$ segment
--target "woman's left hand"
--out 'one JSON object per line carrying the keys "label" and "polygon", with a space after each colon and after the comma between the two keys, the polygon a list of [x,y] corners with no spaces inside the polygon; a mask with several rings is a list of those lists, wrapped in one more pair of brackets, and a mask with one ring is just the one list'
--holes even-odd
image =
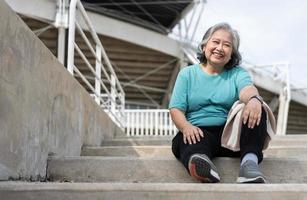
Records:
{"label": "woman's left hand", "polygon": [[251,98],[253,99],[250,99],[244,108],[243,112],[243,116],[242,121],[243,119],[243,124],[246,124],[248,121],[248,128],[254,129],[255,124],[259,125],[261,118],[262,106],[260,102],[260,101],[255,98]]}

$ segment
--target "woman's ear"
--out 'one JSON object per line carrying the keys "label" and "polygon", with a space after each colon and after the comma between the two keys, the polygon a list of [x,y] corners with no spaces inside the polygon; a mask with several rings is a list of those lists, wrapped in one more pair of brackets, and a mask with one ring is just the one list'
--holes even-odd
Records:
{"label": "woman's ear", "polygon": [[205,44],[203,44],[202,47],[202,51],[204,54],[205,50]]}

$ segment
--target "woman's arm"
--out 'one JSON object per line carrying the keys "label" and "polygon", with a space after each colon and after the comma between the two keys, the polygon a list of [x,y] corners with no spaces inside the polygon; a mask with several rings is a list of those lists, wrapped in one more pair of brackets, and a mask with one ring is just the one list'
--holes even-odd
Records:
{"label": "woman's arm", "polygon": [[186,144],[188,141],[188,144],[195,144],[198,140],[198,142],[200,141],[200,137],[204,137],[204,135],[201,129],[195,126],[188,122],[183,112],[180,110],[176,108],[172,108],[171,107],[170,112],[172,119],[176,126],[183,134],[184,143]]}
{"label": "woman's arm", "polygon": [[256,87],[252,85],[251,85],[244,87],[240,92],[239,99],[246,104],[245,109],[244,107],[243,115],[242,120],[243,118],[243,124],[246,124],[248,120],[248,127],[250,128],[254,128],[255,124],[259,125],[261,117],[262,106],[260,101],[259,100],[255,98],[250,98],[256,95],[259,95],[258,91]]}

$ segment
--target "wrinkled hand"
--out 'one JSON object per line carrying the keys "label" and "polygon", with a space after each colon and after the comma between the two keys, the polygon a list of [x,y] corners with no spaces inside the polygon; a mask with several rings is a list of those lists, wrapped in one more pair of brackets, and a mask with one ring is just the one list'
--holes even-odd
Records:
{"label": "wrinkled hand", "polygon": [[255,124],[259,125],[261,118],[262,106],[260,102],[257,99],[253,98],[248,102],[244,108],[243,112],[243,116],[242,121],[243,119],[243,124],[246,124],[248,121],[248,128],[254,128]]}
{"label": "wrinkled hand", "polygon": [[197,144],[195,143],[200,142],[201,137],[204,137],[204,135],[201,129],[197,127],[190,124],[188,124],[182,129],[184,143],[187,144],[187,141],[189,145],[193,144]]}

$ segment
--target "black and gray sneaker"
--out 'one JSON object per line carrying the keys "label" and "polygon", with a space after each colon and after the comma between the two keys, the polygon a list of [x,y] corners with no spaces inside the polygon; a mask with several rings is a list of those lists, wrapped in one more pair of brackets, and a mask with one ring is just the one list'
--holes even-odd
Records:
{"label": "black and gray sneaker", "polygon": [[266,179],[262,173],[261,172],[257,163],[253,162],[254,161],[247,160],[240,168],[239,177],[237,178],[237,182],[240,183],[266,183]]}
{"label": "black and gray sneaker", "polygon": [[211,183],[215,183],[220,181],[220,179],[219,175],[215,166],[209,158],[204,154],[194,154],[190,157],[189,164],[189,171],[191,176],[202,182]]}

